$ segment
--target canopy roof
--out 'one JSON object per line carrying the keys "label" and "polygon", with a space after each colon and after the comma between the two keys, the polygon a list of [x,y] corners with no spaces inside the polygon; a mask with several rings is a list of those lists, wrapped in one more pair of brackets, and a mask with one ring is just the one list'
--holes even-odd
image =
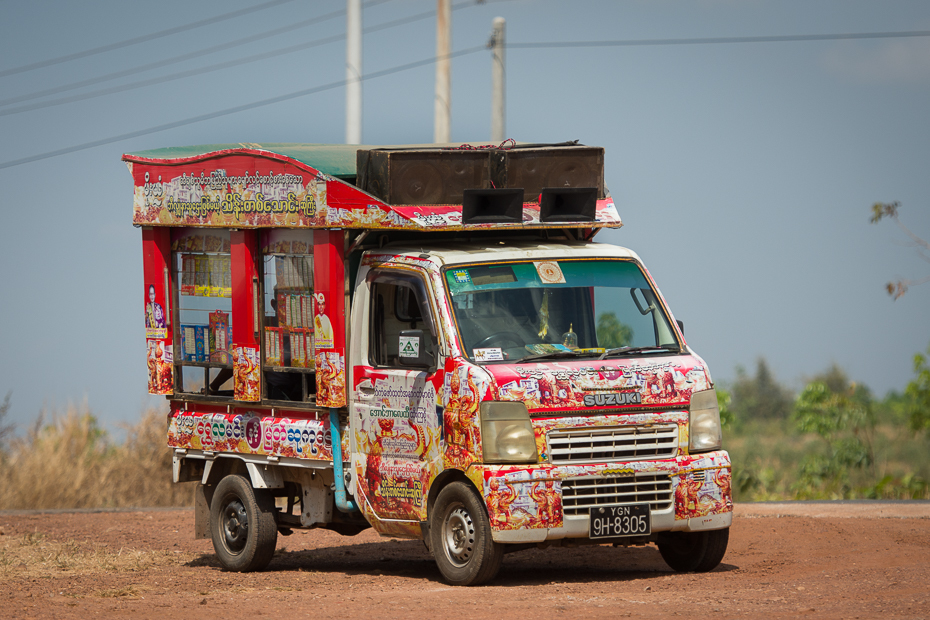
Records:
{"label": "canopy roof", "polygon": [[380,145],[319,144],[287,143],[242,143],[197,145],[161,148],[124,154],[122,158],[126,161],[166,164],[180,164],[202,159],[206,155],[217,156],[244,149],[279,155],[301,162],[325,174],[345,179],[356,176],[357,151],[376,149],[401,149],[418,150],[459,148],[463,146],[476,148],[488,146],[475,142],[471,143]]}
{"label": "canopy roof", "polygon": [[[135,182],[133,222],[138,225],[171,226],[397,229],[426,230],[569,228],[593,229],[623,225],[609,194],[596,200],[593,216],[583,221],[541,220],[539,197],[525,202],[508,221],[464,218],[462,202],[393,204],[357,186],[359,151],[419,151],[437,151],[436,161],[449,157],[449,153],[499,148],[475,143],[404,145],[391,146],[278,143],[239,143],[171,147],[124,154],[122,158],[128,164]],[[560,145],[516,145],[514,152],[534,147],[574,146],[574,142]],[[447,180],[439,176],[438,183],[444,187]]]}
{"label": "canopy roof", "polygon": [[237,143],[235,144],[214,144],[171,147],[128,153],[122,157],[126,161],[169,164],[179,164],[201,159],[206,155],[220,155],[236,150],[247,149],[253,151],[265,151],[292,159],[308,165],[322,173],[341,178],[356,177],[356,155],[358,150],[380,148],[376,146],[285,143]]}

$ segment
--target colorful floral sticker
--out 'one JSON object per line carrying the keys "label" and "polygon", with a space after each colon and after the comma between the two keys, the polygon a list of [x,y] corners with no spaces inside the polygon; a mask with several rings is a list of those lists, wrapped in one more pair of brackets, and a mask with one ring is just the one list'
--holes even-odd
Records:
{"label": "colorful floral sticker", "polygon": [[534,262],[538,274],[542,283],[547,284],[564,284],[566,281],[563,273],[557,262],[553,261],[545,261],[541,262]]}

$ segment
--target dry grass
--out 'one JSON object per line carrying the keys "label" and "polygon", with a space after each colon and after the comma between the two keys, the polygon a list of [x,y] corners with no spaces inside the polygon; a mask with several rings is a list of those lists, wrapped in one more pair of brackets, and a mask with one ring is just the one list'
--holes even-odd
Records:
{"label": "dry grass", "polygon": [[20,536],[3,536],[0,540],[0,578],[44,578],[68,574],[139,572],[150,569],[189,562],[194,555],[162,550],[139,550],[122,548],[114,550],[104,545],[88,542],[80,543],[73,540],[61,541],[51,540],[41,533],[30,533]]}
{"label": "dry grass", "polygon": [[114,444],[86,408],[79,409],[71,407],[64,416],[54,416],[50,424],[42,424],[42,418],[25,437],[15,438],[0,454],[0,510],[19,509],[34,509],[192,506],[193,489],[190,484],[176,485],[171,483],[171,453],[166,444],[166,415],[153,409],[144,412],[136,424],[127,428],[127,439],[121,444]]}

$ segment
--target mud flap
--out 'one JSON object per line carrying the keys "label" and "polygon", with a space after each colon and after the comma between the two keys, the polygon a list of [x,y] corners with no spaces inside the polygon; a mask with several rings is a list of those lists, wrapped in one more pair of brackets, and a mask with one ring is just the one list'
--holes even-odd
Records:
{"label": "mud flap", "polygon": [[195,520],[194,535],[195,539],[207,539],[211,538],[210,527],[210,506],[215,486],[211,485],[198,484],[196,488],[194,501],[195,507]]}
{"label": "mud flap", "polygon": [[420,526],[424,543],[428,552],[431,552],[430,543],[430,532],[429,521],[420,521]]}

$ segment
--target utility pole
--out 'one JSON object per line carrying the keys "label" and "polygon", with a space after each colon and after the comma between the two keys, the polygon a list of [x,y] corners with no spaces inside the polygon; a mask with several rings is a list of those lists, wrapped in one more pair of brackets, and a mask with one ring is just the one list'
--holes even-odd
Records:
{"label": "utility pole", "polygon": [[446,143],[450,141],[451,107],[451,62],[449,56],[451,52],[451,0],[437,0],[437,28],[435,93],[434,108],[434,143]]}
{"label": "utility pole", "polygon": [[491,38],[489,45],[492,49],[492,91],[491,114],[491,142],[503,142],[505,138],[505,74],[504,70],[505,64],[504,50],[505,46],[505,19],[497,16],[493,21]]}
{"label": "utility pole", "polygon": [[362,68],[362,27],[361,0],[347,0],[347,38],[346,65],[346,144],[360,144],[362,135],[362,88],[361,84]]}

